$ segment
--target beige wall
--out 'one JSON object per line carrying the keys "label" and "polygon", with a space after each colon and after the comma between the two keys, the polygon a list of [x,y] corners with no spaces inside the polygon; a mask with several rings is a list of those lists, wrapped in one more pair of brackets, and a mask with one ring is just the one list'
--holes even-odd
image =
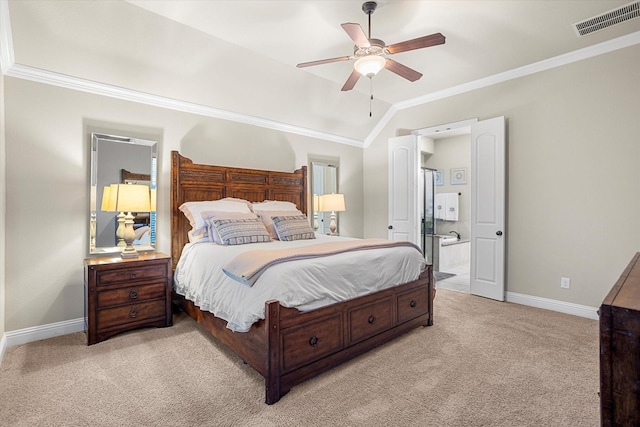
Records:
{"label": "beige wall", "polygon": [[[417,129],[477,117],[482,120],[498,116],[507,117],[508,165],[507,277],[508,291],[590,306],[598,306],[634,253],[640,249],[640,145],[637,140],[640,132],[640,46],[635,46],[590,59],[399,112],[370,147],[364,149],[365,215],[365,237],[386,237],[387,208],[387,139],[395,134],[397,129]],[[559,285],[561,276],[572,278],[571,290],[561,289]]]}
{"label": "beige wall", "polygon": [[7,77],[5,81],[6,127],[6,244],[11,250],[6,252],[6,293],[5,330],[10,331],[82,317],[84,312],[83,261],[88,253],[89,135],[90,130],[142,137],[153,136],[159,140],[158,202],[158,249],[166,253],[170,251],[169,214],[170,150],[180,150],[197,162],[267,169],[292,170],[308,163],[308,156],[334,156],[340,159],[340,187],[349,200],[349,211],[341,214],[341,232],[357,237],[362,237],[362,149],[301,136],[286,134],[220,120],[138,104]]}
{"label": "beige wall", "polygon": [[[5,184],[6,180],[5,143],[5,106],[4,83],[4,75],[0,75],[0,230],[3,230],[0,233],[0,272],[4,272],[5,270],[5,215]],[[4,334],[5,330],[5,273],[0,273],[0,340],[1,340]]]}

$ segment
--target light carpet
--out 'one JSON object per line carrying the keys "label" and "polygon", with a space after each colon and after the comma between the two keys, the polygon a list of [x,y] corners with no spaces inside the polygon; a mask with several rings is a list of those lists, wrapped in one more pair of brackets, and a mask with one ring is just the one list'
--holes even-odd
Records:
{"label": "light carpet", "polygon": [[264,381],[257,373],[213,340],[208,333],[184,314],[176,315],[172,328],[144,329],[123,334],[89,348],[83,332],[8,348],[0,369],[0,425],[13,426],[456,426],[599,426],[598,321],[509,303],[502,303],[454,291],[438,290],[434,312],[434,327],[420,327],[395,340],[296,387],[274,405],[264,405]]}

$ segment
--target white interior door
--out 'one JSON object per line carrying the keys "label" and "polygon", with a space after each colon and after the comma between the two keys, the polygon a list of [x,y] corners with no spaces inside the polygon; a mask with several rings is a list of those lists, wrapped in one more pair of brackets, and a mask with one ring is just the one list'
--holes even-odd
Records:
{"label": "white interior door", "polygon": [[389,220],[388,231],[388,239],[393,240],[404,240],[412,242],[420,246],[419,216],[418,211],[418,181],[420,166],[420,158],[418,150],[417,137],[413,135],[389,138],[389,195],[388,216]]}
{"label": "white interior door", "polygon": [[501,301],[505,299],[505,204],[506,162],[505,117],[499,117],[475,123],[471,127],[471,184],[472,188],[471,213],[471,238],[470,293]]}

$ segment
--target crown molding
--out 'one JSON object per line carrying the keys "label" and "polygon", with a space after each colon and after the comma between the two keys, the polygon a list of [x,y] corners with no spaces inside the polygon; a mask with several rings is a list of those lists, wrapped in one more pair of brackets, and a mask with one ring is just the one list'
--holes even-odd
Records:
{"label": "crown molding", "polygon": [[[449,88],[396,103],[392,105],[393,113],[410,108],[497,84],[569,64],[635,45],[640,43],[640,31],[624,36],[544,60],[521,67]],[[364,146],[368,147],[392,118],[393,114],[386,114],[366,138]]]}
{"label": "crown molding", "polygon": [[14,64],[14,55],[12,37],[8,4],[8,0],[0,0],[0,69],[3,73]]}
{"label": "crown molding", "polygon": [[363,141],[253,116],[146,93],[113,85],[93,81],[15,63],[9,15],[8,0],[0,0],[0,68],[5,75],[90,93],[203,116],[228,120],[260,127],[363,148],[368,148],[399,111],[490,86],[532,74],[551,69],[635,45],[640,43],[640,31],[568,53],[504,72],[396,103],[392,105]]}
{"label": "crown molding", "polygon": [[114,98],[203,116],[222,119],[290,133],[363,148],[363,142],[353,139],[257,117],[179,100],[151,94],[117,86],[93,81],[20,64],[14,64],[4,73],[9,76],[70,89]]}

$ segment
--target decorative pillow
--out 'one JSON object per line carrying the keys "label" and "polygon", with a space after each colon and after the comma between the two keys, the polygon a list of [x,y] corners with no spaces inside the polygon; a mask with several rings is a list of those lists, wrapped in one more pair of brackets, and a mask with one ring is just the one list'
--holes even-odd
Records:
{"label": "decorative pillow", "polygon": [[192,228],[188,233],[190,242],[195,242],[209,238],[207,232],[207,225],[202,217],[201,213],[205,211],[216,211],[233,212],[252,213],[246,201],[236,201],[242,199],[226,200],[187,202],[183,203],[179,208],[189,221]]}
{"label": "decorative pillow", "polygon": [[278,236],[273,222],[273,217],[278,216],[293,216],[304,215],[302,212],[296,209],[296,211],[258,211],[256,212],[262,221],[270,235],[273,240],[278,240]]}
{"label": "decorative pillow", "polygon": [[279,240],[283,241],[287,241],[311,239],[316,239],[315,235],[305,215],[297,215],[293,216],[276,216],[272,218]]}
{"label": "decorative pillow", "polygon": [[293,203],[284,201],[271,201],[267,200],[260,203],[252,203],[252,210],[257,213],[260,211],[286,211],[293,212],[298,211],[297,206]]}
{"label": "decorative pillow", "polygon": [[212,220],[212,225],[218,234],[223,245],[236,245],[252,243],[268,242],[272,241],[262,222],[258,217],[252,219],[216,219]]}
{"label": "decorative pillow", "polygon": [[221,245],[223,244],[218,233],[213,225],[213,220],[226,219],[255,219],[259,217],[253,213],[227,212],[215,211],[203,211],[201,214],[207,225],[207,231],[208,237],[210,241]]}

